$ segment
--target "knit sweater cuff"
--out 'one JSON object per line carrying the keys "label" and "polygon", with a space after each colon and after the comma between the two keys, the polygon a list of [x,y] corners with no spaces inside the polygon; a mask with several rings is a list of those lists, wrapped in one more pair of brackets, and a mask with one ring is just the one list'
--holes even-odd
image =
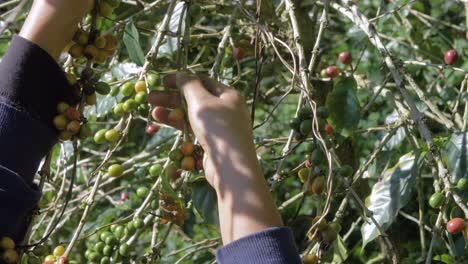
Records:
{"label": "knit sweater cuff", "polygon": [[48,126],[53,127],[52,121],[55,114],[58,102],[64,101],[74,105],[77,101],[76,96],[68,82],[62,70],[53,58],[45,51],[37,45],[15,34],[12,40],[9,48],[2,60],[0,64],[0,96],[7,100],[17,108],[23,109],[32,116],[38,118]]}
{"label": "knit sweater cuff", "polygon": [[252,263],[259,264],[263,263],[276,264],[292,264],[301,263],[297,249],[296,249],[292,233],[290,229],[285,227],[276,227],[272,228],[269,228],[237,240],[230,243],[218,250],[216,254],[218,263],[223,264],[245,264]]}

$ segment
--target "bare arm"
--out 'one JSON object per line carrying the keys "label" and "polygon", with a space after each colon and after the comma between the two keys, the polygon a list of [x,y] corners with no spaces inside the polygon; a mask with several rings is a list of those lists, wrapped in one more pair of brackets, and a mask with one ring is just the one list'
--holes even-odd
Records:
{"label": "bare arm", "polygon": [[[282,226],[282,221],[270,194],[256,155],[249,115],[243,98],[234,90],[220,83],[207,79],[202,80],[197,77],[181,73],[170,75],[165,80],[165,86],[171,88],[180,88],[187,102],[190,125],[205,151],[204,167],[207,179],[217,192],[221,233],[224,244],[268,228]],[[154,92],[149,97],[150,102],[157,106],[173,108],[181,106],[177,93]],[[181,127],[183,124],[170,124],[166,118],[165,111],[156,111],[158,120],[176,127]]]}

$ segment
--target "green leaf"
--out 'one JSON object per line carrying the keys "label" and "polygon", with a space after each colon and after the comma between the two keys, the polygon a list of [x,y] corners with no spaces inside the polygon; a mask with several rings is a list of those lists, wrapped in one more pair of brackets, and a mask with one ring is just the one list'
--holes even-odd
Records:
{"label": "green leaf", "polygon": [[139,39],[139,33],[132,20],[130,20],[130,22],[126,25],[124,34],[123,39],[123,41],[126,47],[131,61],[135,62],[137,65],[142,66],[144,63],[144,55],[142,50],[141,47]]}
{"label": "green leaf", "polygon": [[[381,181],[377,182],[373,187],[370,197],[370,203],[368,209],[373,212],[373,217],[381,227],[385,230],[390,226],[395,219],[400,209],[406,205],[411,196],[415,182],[416,176],[415,170],[413,169],[415,158],[412,153],[408,153],[399,158],[399,162],[393,167],[383,172]],[[377,228],[370,219],[361,226],[361,231],[363,239],[363,247],[380,235]]]}
{"label": "green leaf", "polygon": [[468,133],[456,133],[451,136],[448,142],[446,142],[441,152],[443,161],[446,165],[451,176],[451,182],[453,183],[457,182],[460,178],[464,177],[468,177],[468,167],[467,169],[468,161],[468,153],[467,155],[468,147]]}
{"label": "green leaf", "polygon": [[341,237],[342,236],[337,236],[337,238],[333,243],[333,262],[331,263],[337,263],[335,264],[341,263],[345,263],[346,258],[347,260],[348,254],[347,249]]}
{"label": "green leaf", "polygon": [[217,205],[217,199],[216,194],[213,188],[209,185],[207,181],[203,179],[195,182],[192,185],[192,198],[194,207],[200,214],[206,223],[216,225],[220,224],[219,223]]}
{"label": "green leaf", "polygon": [[353,77],[343,77],[336,81],[333,91],[327,96],[326,105],[329,112],[329,117],[328,122],[337,130],[342,130],[342,134],[345,136],[350,136],[357,127],[360,119],[360,107],[357,96],[357,84]]}

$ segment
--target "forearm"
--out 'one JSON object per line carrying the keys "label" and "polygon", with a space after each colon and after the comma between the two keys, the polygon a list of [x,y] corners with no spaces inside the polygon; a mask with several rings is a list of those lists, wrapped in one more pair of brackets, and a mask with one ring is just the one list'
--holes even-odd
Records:
{"label": "forearm", "polygon": [[279,214],[275,206],[262,172],[255,155],[254,149],[251,149],[250,154],[242,153],[233,153],[230,151],[217,165],[216,173],[219,173],[215,186],[217,193],[221,232],[224,244],[255,233],[271,227],[278,227],[283,225]]}

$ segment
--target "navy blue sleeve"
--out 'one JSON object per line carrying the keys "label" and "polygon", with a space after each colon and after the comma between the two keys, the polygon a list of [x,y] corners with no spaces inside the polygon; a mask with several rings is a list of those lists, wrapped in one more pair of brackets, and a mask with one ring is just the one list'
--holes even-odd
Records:
{"label": "navy blue sleeve", "polygon": [[56,106],[58,102],[63,101],[74,103],[76,99],[61,69],[52,57],[38,46],[18,36],[14,36],[7,52],[0,62],[0,216],[0,236],[8,236],[21,243],[26,231],[31,214],[40,198],[41,193],[33,183],[34,176],[42,159],[57,141],[57,134],[52,124],[53,117],[56,113]]}
{"label": "navy blue sleeve", "polygon": [[301,262],[294,240],[291,229],[284,227],[273,227],[242,238],[227,244],[216,252],[217,261],[221,264],[300,264]]}

